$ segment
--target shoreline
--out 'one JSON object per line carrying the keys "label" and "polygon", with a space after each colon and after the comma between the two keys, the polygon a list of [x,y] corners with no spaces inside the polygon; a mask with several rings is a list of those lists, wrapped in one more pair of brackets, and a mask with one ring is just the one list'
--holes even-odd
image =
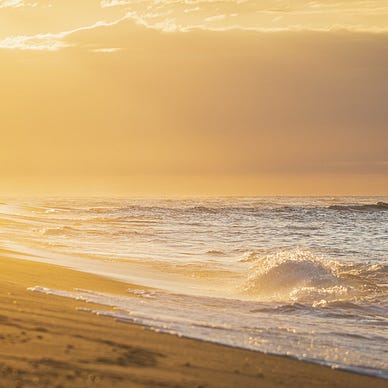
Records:
{"label": "shoreline", "polygon": [[386,386],[386,380],[359,373],[336,369],[286,356],[279,356],[151,331],[140,325],[120,322],[110,318],[83,312],[76,309],[94,306],[90,303],[27,291],[28,287],[40,286],[65,290],[85,288],[117,294],[124,294],[131,285],[99,276],[47,264],[6,257],[6,253],[0,251],[0,323],[1,327],[0,344],[0,387],[60,386],[64,387],[105,386],[174,386],[244,387],[267,386],[326,386],[330,385],[361,387],[371,383],[375,387]]}

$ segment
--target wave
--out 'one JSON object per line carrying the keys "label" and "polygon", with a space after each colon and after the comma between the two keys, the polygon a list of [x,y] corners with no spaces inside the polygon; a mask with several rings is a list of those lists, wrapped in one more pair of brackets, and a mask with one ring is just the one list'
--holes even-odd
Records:
{"label": "wave", "polygon": [[197,205],[187,203],[178,202],[174,203],[169,203],[165,205],[161,204],[130,204],[123,206],[101,207],[90,207],[86,209],[87,213],[96,215],[100,213],[104,217],[120,216],[125,217],[141,214],[143,216],[151,213],[153,217],[158,215],[162,216],[169,215],[217,215],[221,214],[226,215],[236,213],[240,213],[252,215],[260,215],[264,212],[270,211],[279,212],[285,212],[307,208],[308,209],[314,208],[314,206],[268,202],[262,203],[237,205],[236,203],[230,203],[224,202],[215,204]]}
{"label": "wave", "polygon": [[146,205],[141,204],[119,207],[111,207],[89,208],[86,214],[92,218],[104,220],[121,220],[125,221],[134,217],[151,218],[155,220],[173,217],[199,217],[203,216],[216,217],[222,216],[225,217],[238,215],[242,215],[250,217],[262,217],[272,213],[284,217],[291,215],[293,217],[300,215],[304,215],[308,212],[314,215],[314,212],[337,211],[362,211],[366,212],[375,211],[388,211],[388,202],[378,202],[369,204],[347,204],[342,203],[326,206],[321,203],[310,204],[302,203],[296,204],[272,203],[238,206],[226,203],[215,205],[199,206],[193,206],[185,204],[175,204],[174,206]]}
{"label": "wave", "polygon": [[387,211],[388,209],[388,203],[384,202],[378,202],[374,204],[368,204],[348,205],[332,205],[327,208],[331,210],[346,211],[376,211],[383,210]]}
{"label": "wave", "polygon": [[336,301],[347,301],[378,298],[387,298],[387,287],[385,287],[387,267],[383,265],[343,264],[316,256],[311,251],[298,249],[280,250],[278,252],[262,256],[251,253],[239,261],[251,263],[248,274],[241,287],[242,293],[258,299],[307,303],[313,306],[323,306]]}
{"label": "wave", "polygon": [[206,254],[216,256],[224,256],[226,255],[225,252],[224,252],[220,250],[208,250],[206,253]]}

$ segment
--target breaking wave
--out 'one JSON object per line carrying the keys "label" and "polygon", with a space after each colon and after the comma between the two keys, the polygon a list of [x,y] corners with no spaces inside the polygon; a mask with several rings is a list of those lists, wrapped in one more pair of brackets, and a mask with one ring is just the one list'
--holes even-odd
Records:
{"label": "breaking wave", "polygon": [[308,303],[314,305],[338,301],[345,301],[380,298],[387,298],[387,286],[383,284],[386,277],[387,267],[383,265],[344,264],[316,256],[309,250],[294,249],[292,250],[281,250],[275,253],[262,256],[251,253],[239,261],[250,263],[248,275],[241,287],[243,293],[251,297],[255,297],[259,299]]}

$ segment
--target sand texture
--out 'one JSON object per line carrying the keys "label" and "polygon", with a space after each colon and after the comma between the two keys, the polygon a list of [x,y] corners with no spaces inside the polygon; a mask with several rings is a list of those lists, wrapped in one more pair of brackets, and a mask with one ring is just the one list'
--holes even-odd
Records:
{"label": "sand texture", "polygon": [[124,294],[129,285],[99,277],[44,264],[7,258],[4,251],[0,260],[0,387],[166,387],[274,387],[278,386],[311,387],[317,386],[334,387],[387,387],[387,381],[374,378],[336,370],[283,357],[272,356],[153,332],[136,325],[117,322],[111,318],[96,316],[76,309],[84,307],[94,307],[87,303],[26,291],[27,287],[40,286],[69,290],[77,287]]}

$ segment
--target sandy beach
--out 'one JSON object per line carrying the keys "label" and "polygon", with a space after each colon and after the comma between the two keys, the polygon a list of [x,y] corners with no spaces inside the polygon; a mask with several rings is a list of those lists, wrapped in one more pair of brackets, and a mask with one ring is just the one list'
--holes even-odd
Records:
{"label": "sandy beach", "polygon": [[251,0],[87,0],[0,0],[0,117],[1,139],[0,166],[0,388],[157,387],[232,388],[269,387],[337,387],[388,388],[388,112],[388,0],[297,1]]}
{"label": "sandy beach", "polygon": [[242,350],[150,331],[140,326],[117,322],[111,318],[94,315],[78,310],[83,307],[92,307],[84,302],[30,292],[26,288],[38,285],[68,290],[82,286],[91,289],[119,294],[125,293],[129,285],[104,278],[49,265],[7,258],[6,252],[2,252],[0,262],[0,387],[85,387],[89,386],[104,387],[213,387],[334,386],[345,387],[386,386],[386,381],[291,359]]}

